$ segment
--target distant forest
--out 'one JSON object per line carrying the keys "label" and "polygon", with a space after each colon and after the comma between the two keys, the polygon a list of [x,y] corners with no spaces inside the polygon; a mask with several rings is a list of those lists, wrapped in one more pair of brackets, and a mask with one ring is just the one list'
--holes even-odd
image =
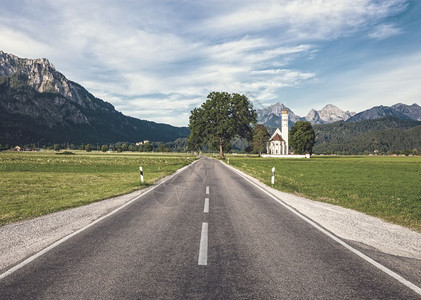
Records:
{"label": "distant forest", "polygon": [[315,154],[368,154],[372,153],[377,154],[419,154],[421,151],[421,122],[417,121],[400,119],[393,117],[387,117],[382,119],[370,120],[366,120],[353,123],[343,122],[344,121],[321,125],[315,125],[314,127],[316,134],[316,144],[313,150]]}

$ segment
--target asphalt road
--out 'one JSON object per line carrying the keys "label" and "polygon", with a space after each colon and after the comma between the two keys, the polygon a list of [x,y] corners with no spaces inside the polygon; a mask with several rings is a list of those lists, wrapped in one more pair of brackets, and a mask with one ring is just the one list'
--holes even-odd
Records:
{"label": "asphalt road", "polygon": [[218,161],[203,158],[120,211],[66,241],[0,281],[0,299],[11,299],[203,299],[421,299],[420,295],[364,260],[297,216],[256,187]]}

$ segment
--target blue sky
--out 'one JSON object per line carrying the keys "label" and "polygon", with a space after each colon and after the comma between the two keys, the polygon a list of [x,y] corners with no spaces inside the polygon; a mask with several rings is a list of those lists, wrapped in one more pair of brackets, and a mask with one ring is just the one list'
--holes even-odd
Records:
{"label": "blue sky", "polygon": [[3,0],[0,15],[0,50],[27,58],[47,58],[69,79],[81,84],[96,96],[113,104],[117,110],[134,117],[186,127],[191,110],[204,102],[210,91],[224,91],[244,94],[252,100],[255,108],[262,108],[278,102],[284,103],[298,115],[305,116],[311,108],[320,109],[327,104],[333,104],[343,109],[357,112],[379,105],[392,105],[399,102],[409,104],[421,102],[421,1],[386,0],[278,1],[250,1],[246,0],[202,1],[82,0]]}

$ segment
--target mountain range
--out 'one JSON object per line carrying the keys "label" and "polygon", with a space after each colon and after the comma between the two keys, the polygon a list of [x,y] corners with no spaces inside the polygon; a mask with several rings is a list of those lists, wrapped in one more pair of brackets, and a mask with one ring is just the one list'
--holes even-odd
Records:
{"label": "mountain range", "polygon": [[356,122],[366,120],[371,120],[378,119],[390,116],[395,117],[399,119],[421,121],[421,107],[417,104],[408,105],[400,103],[394,105],[390,107],[386,106],[377,106],[359,113],[344,111],[334,105],[330,104],[327,105],[320,110],[311,109],[305,117],[298,116],[280,102],[263,109],[257,109],[258,119],[258,123],[262,124],[269,127],[281,127],[281,111],[285,109],[289,112],[289,125],[292,126],[297,121],[309,121],[312,125],[321,124],[328,124],[339,121],[351,122]]}
{"label": "mountain range", "polygon": [[21,144],[38,142],[42,144],[71,142],[76,144],[87,143],[111,143],[120,141],[135,142],[146,140],[167,142],[182,137],[187,137],[189,133],[188,127],[176,127],[169,125],[142,120],[127,116],[115,110],[114,106],[94,96],[79,84],[69,80],[61,73],[46,59],[25,59],[0,51],[0,143]]}

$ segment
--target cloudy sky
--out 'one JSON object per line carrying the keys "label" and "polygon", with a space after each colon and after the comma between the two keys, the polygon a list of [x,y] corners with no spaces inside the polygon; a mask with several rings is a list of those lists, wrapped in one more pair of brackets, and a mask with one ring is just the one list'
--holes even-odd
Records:
{"label": "cloudy sky", "polygon": [[232,0],[213,1],[181,0],[164,1],[156,0],[1,0],[0,19],[0,50],[27,58],[47,58],[69,79],[81,84],[96,96],[113,104],[117,110],[134,117],[181,126],[187,125],[191,109],[203,103],[210,91],[224,91],[245,94],[253,103],[255,108],[262,108],[278,102],[284,103],[297,114],[303,116],[312,108],[320,109],[327,104],[333,104],[345,110],[360,111],[378,105],[390,105],[400,102],[408,104],[421,103],[421,1],[387,0],[266,1]]}

